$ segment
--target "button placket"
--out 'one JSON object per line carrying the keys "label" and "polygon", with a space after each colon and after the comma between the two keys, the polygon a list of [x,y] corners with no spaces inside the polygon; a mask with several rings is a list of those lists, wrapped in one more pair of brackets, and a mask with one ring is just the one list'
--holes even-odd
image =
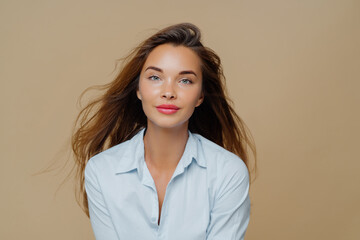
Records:
{"label": "button placket", "polygon": [[171,193],[171,185],[173,181],[173,179],[171,179],[168,184],[166,190],[163,203],[162,205],[162,209],[160,217],[159,231],[160,230],[163,228],[164,223],[162,223],[166,220],[166,216],[168,215],[168,203],[166,203],[170,200],[168,200],[169,196]]}
{"label": "button placket", "polygon": [[144,168],[143,180],[143,184],[151,189],[152,194],[151,195],[151,199],[148,199],[148,201],[151,201],[151,214],[150,219],[156,228],[158,228],[158,223],[157,225],[158,219],[158,214],[159,210],[158,201],[158,196],[156,188],[155,183],[149,171],[145,162],[144,161],[143,170]]}
{"label": "button placket", "polygon": [[153,190],[154,195],[153,196],[155,197],[152,197],[152,209],[151,222],[153,222],[157,227],[158,217],[159,208],[158,203],[158,196],[156,190]]}

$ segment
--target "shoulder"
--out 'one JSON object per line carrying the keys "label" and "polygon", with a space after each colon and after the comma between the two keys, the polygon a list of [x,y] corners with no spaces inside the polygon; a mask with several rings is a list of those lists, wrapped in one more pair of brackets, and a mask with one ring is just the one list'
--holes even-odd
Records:
{"label": "shoulder", "polygon": [[90,158],[86,165],[85,170],[85,175],[91,172],[92,171],[96,171],[98,175],[99,174],[103,173],[107,173],[115,169],[118,165],[121,160],[125,158],[129,151],[132,145],[131,140],[129,140],[114,146],[99,153]]}
{"label": "shoulder", "polygon": [[202,136],[198,134],[193,134],[197,140],[198,144],[198,154],[205,159],[209,171],[215,171],[217,175],[223,175],[234,174],[236,173],[241,176],[248,177],[248,170],[246,165],[242,159],[238,156],[215,143]]}

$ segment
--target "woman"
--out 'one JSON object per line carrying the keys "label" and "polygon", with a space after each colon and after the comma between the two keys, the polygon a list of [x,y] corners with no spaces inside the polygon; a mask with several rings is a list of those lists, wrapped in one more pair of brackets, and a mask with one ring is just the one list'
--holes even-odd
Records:
{"label": "woman", "polygon": [[104,240],[123,239],[243,239],[249,220],[250,211],[248,162],[247,145],[255,153],[255,147],[246,129],[245,125],[230,106],[224,93],[224,78],[219,57],[210,49],[202,46],[199,29],[191,23],[172,25],[160,31],[142,43],[128,56],[122,69],[114,81],[104,87],[106,93],[98,99],[92,102],[81,111],[77,120],[78,128],[73,137],[72,145],[77,163],[80,192],[83,196],[84,211],[89,215],[96,239]]}

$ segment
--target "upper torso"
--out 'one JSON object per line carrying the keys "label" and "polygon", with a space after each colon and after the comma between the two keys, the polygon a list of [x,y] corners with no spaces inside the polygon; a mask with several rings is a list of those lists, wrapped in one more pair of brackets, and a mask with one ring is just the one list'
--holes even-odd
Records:
{"label": "upper torso", "polygon": [[[171,177],[154,179],[151,174],[144,160],[143,130],[142,130],[130,140],[109,149],[93,157],[87,165],[85,175],[96,183],[104,203],[98,203],[106,209],[98,211],[97,198],[92,201],[91,190],[87,190],[88,194],[90,215],[95,235],[101,231],[104,231],[101,225],[101,218],[109,217],[112,224],[111,228],[115,231],[118,239],[169,239],[173,240],[180,239],[206,239],[209,234],[214,204],[221,200],[221,196],[226,196],[228,189],[235,190],[228,186],[241,178],[247,179],[248,175],[245,164],[238,157],[199,135],[189,133],[189,138],[184,153]],[[243,182],[241,186],[244,196],[238,194],[239,201],[245,201],[246,207],[239,206],[236,214],[249,215],[250,203],[248,197],[248,182]],[[243,226],[236,226],[232,228],[246,228],[248,221],[248,216],[239,216],[239,221],[244,221]]]}

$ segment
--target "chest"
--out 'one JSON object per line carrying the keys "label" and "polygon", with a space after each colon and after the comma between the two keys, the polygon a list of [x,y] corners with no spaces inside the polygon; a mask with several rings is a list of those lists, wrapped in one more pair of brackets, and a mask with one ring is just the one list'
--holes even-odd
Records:
{"label": "chest", "polygon": [[162,207],[166,193],[167,187],[171,179],[171,177],[173,173],[173,171],[164,172],[160,173],[159,171],[149,168],[149,171],[154,181],[154,182],[156,189],[158,200],[158,210],[159,208],[158,217],[158,224],[160,224],[160,220]]}
{"label": "chest", "polygon": [[154,180],[160,205],[162,205],[163,201],[165,197],[166,189],[171,177],[156,177],[158,178],[153,178]]}
{"label": "chest", "polygon": [[104,187],[107,194],[108,204],[110,214],[120,235],[127,239],[153,239],[148,236],[165,236],[157,239],[205,239],[206,229],[209,223],[209,215],[211,207],[210,201],[209,190],[207,183],[207,175],[204,169],[194,168],[175,176],[172,180],[173,173],[169,176],[151,174],[145,169],[141,179],[136,171],[116,176],[116,180]]}

